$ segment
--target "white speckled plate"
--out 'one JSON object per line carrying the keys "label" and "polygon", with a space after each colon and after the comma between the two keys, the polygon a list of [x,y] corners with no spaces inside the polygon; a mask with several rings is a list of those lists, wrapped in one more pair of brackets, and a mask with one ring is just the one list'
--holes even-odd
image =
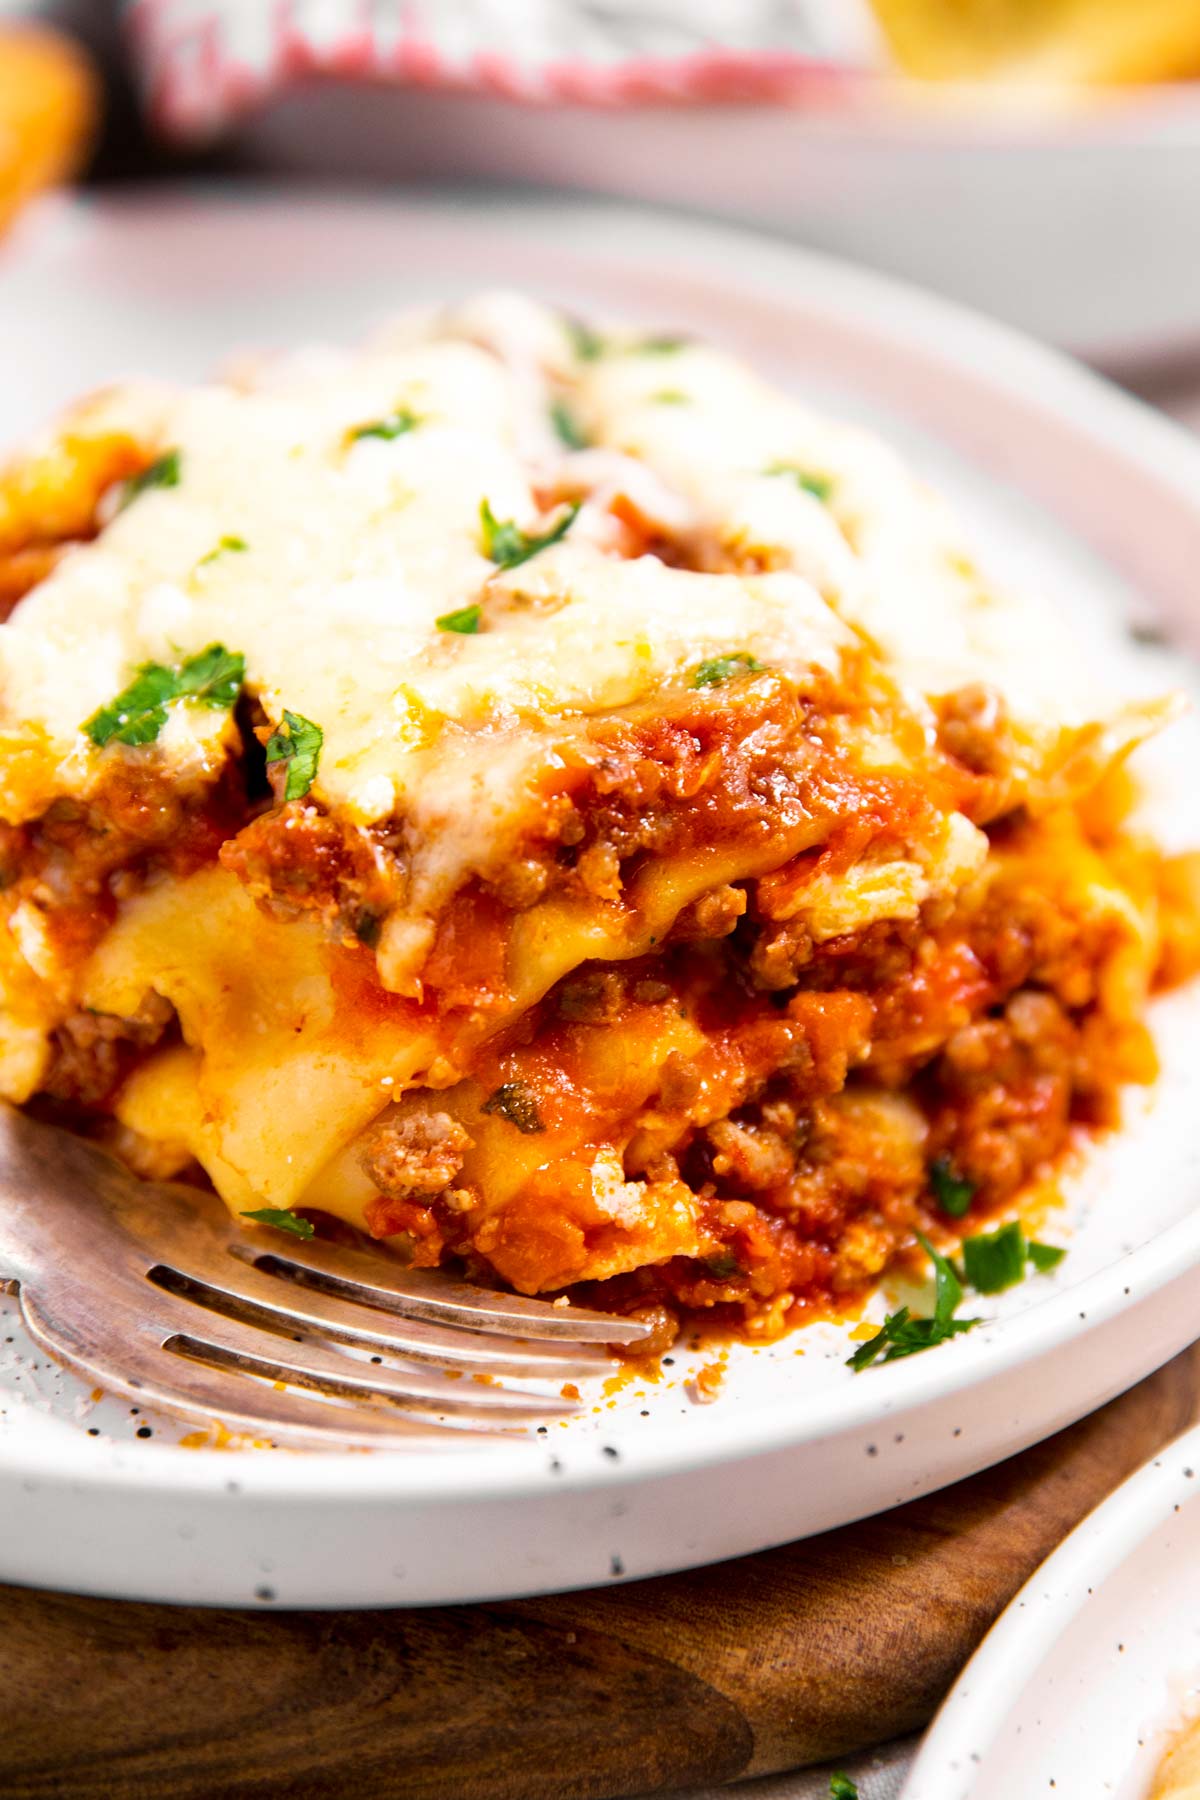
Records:
{"label": "white speckled plate", "polygon": [[[362,1606],[478,1599],[591,1584],[718,1560],[843,1523],[962,1477],[1059,1428],[1141,1378],[1191,1339],[1200,1310],[1200,996],[1183,994],[1156,1011],[1165,1072],[1155,1092],[1130,1101],[1128,1130],[1092,1159],[1048,1235],[1072,1246],[1055,1276],[1032,1279],[987,1309],[993,1323],[929,1355],[855,1376],[846,1369],[847,1326],[819,1324],[770,1349],[734,1351],[718,1402],[698,1407],[688,1396],[689,1356],[677,1354],[661,1382],[593,1396],[584,1416],[526,1440],[345,1456],[180,1446],[181,1428],[93,1397],[74,1377],[34,1363],[11,1300],[0,1309],[0,1579],[189,1602]],[[1150,685],[1191,678],[1179,659],[1132,642],[1125,624],[1135,613],[1199,638],[1200,448],[1170,426],[1054,356],[954,308],[855,270],[733,233],[610,208],[481,208],[333,196],[280,199],[242,190],[86,205],[57,203],[28,219],[0,257],[0,377],[5,433],[15,437],[83,387],[130,371],[197,376],[236,348],[353,335],[407,302],[497,283],[522,284],[585,313],[615,313],[718,338],[825,405],[876,424],[957,500],[986,564],[1070,609],[1080,628]],[[1162,824],[1175,843],[1200,843],[1200,731],[1186,724],[1155,748],[1166,795]]]}
{"label": "white speckled plate", "polygon": [[1172,1736],[1200,1714],[1200,1427],[1190,1431],[1125,1483],[1073,1532],[1014,1599],[967,1666],[930,1730],[900,1800],[1101,1800],[1144,1800]]}

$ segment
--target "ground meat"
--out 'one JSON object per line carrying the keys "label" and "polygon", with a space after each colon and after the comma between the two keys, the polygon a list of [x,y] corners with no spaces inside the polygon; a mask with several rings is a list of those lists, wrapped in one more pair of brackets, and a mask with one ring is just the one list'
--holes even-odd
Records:
{"label": "ground meat", "polygon": [[1011,765],[1013,746],[1002,697],[982,682],[965,686],[943,697],[940,703],[939,743],[946,752],[974,773],[982,775],[999,775]]}
{"label": "ground meat", "polygon": [[0,622],[6,621],[20,600],[51,573],[65,551],[64,547],[52,545],[34,545],[0,558]]}
{"label": "ground meat", "polygon": [[1069,1127],[1080,1031],[1053,996],[1030,990],[1012,996],[1002,1017],[977,1020],[954,1033],[930,1073],[932,1127],[931,1152],[944,1156],[993,1203],[1005,1198],[1061,1151]]}
{"label": "ground meat", "polygon": [[597,841],[580,854],[576,863],[576,872],[583,887],[592,898],[605,901],[615,901],[620,898],[622,886],[619,855],[613,845],[604,841]]}
{"label": "ground meat", "polygon": [[625,1354],[639,1359],[656,1357],[665,1354],[676,1341],[679,1331],[678,1315],[660,1302],[632,1307],[627,1316],[640,1320],[649,1326],[649,1334]]}
{"label": "ground meat", "polygon": [[[450,1245],[437,1212],[433,1207],[413,1201],[381,1195],[366,1205],[365,1214],[368,1231],[372,1237],[393,1240],[394,1246],[404,1254],[410,1266],[417,1268],[438,1267]],[[404,1242],[394,1244],[398,1238]]]}
{"label": "ground meat", "polygon": [[220,863],[242,881],[256,900],[286,917],[305,909],[319,909],[332,918],[343,917],[348,936],[363,935],[365,919],[376,923],[389,906],[397,870],[395,860],[375,834],[332,818],[311,803],[295,801],[259,816],[220,848]]}
{"label": "ground meat", "polygon": [[780,991],[795,985],[803,971],[812,963],[815,952],[814,942],[803,919],[791,919],[781,923],[766,925],[755,932],[748,960],[749,971],[756,986],[768,992]]}
{"label": "ground meat", "polygon": [[458,1122],[444,1112],[409,1114],[398,1119],[381,1121],[370,1131],[358,1158],[364,1171],[384,1197],[400,1200],[435,1197],[448,1188],[461,1169],[464,1156],[474,1142]]}
{"label": "ground meat", "polygon": [[56,1101],[95,1107],[107,1102],[138,1056],[159,1042],[175,1017],[172,1006],[159,995],[149,990],[135,1014],[127,1018],[83,1009],[73,1014],[55,1031],[53,1057],[42,1090]]}
{"label": "ground meat", "polygon": [[88,956],[112,919],[117,902],[133,895],[148,877],[163,871],[181,877],[214,860],[221,843],[245,817],[245,799],[239,766],[231,758],[215,781],[185,785],[176,781],[161,761],[144,747],[131,753],[107,752],[97,785],[87,800],[61,797],[40,818],[18,829],[0,828],[0,884],[10,905],[28,897],[39,911],[57,955],[69,966]]}
{"label": "ground meat", "polygon": [[550,880],[550,872],[546,865],[534,858],[520,858],[508,864],[489,880],[487,885],[504,905],[515,912],[527,910],[545,895]]}
{"label": "ground meat", "polygon": [[671,1112],[687,1112],[703,1089],[703,1075],[696,1065],[679,1051],[673,1049],[664,1060],[660,1076],[659,1105]]}
{"label": "ground meat", "polygon": [[795,1155],[785,1140],[766,1127],[740,1124],[726,1118],[709,1125],[705,1134],[712,1149],[712,1170],[716,1178],[741,1189],[762,1190],[780,1185],[791,1176]]}
{"label": "ground meat", "polygon": [[676,919],[670,935],[670,942],[698,941],[724,938],[734,931],[738,921],[746,912],[747,896],[743,889],[725,883],[703,894],[682,909]]}
{"label": "ground meat", "polygon": [[[619,971],[593,966],[566,977],[558,989],[557,1007],[560,1017],[571,1022],[593,1024],[612,1022],[619,1016],[625,1001],[626,983],[624,975]],[[662,991],[650,997],[658,1000],[671,991],[666,986],[659,984]]]}

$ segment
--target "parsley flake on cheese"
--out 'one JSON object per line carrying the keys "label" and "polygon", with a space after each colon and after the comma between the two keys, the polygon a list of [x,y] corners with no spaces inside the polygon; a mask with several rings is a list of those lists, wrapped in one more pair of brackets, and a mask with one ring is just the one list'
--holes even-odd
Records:
{"label": "parsley flake on cheese", "polygon": [[242,553],[247,551],[249,547],[246,541],[238,535],[227,534],[222,536],[212,550],[200,559],[198,567],[202,567],[212,563],[226,553]]}
{"label": "parsley flake on cheese", "polygon": [[566,402],[559,400],[550,407],[550,420],[559,441],[567,450],[580,450],[588,447],[588,439],[581,429]]}
{"label": "parsley flake on cheese", "polygon": [[688,347],[691,340],[683,336],[667,334],[654,334],[638,340],[632,347],[634,353],[658,355],[674,354]]}
{"label": "parsley flake on cheese", "polygon": [[800,466],[783,462],[770,464],[763,472],[769,476],[790,476],[799,488],[821,502],[826,504],[831,498],[836,484],[831,477],[810,471]]}
{"label": "parsley flake on cheese", "polygon": [[282,724],[272,734],[266,743],[266,761],[269,766],[279,763],[286,764],[286,779],[283,798],[286,802],[302,798],[310,791],[316,775],[324,736],[321,727],[302,716],[285,709]]}
{"label": "parsley flake on cheese", "polygon": [[465,607],[439,616],[435,622],[438,630],[465,635],[475,635],[481,630],[482,610],[480,603],[473,603]]}
{"label": "parsley flake on cheese", "polygon": [[579,502],[567,507],[555,525],[543,534],[527,534],[512,521],[499,521],[495,517],[486,497],[480,505],[484,554],[501,569],[509,569],[520,565],[565,536],[580,509]]}
{"label": "parsley flake on cheese", "polygon": [[739,651],[708,659],[700,663],[695,670],[691,684],[695,689],[719,685],[734,677],[763,671],[764,665],[749,652]]}
{"label": "parsley flake on cheese", "polygon": [[127,479],[122,485],[118,511],[122,511],[144,492],[153,488],[172,488],[179,485],[181,478],[181,458],[178,449],[169,449],[139,473]]}
{"label": "parsley flake on cheese", "polygon": [[417,428],[421,422],[421,418],[407,407],[400,407],[388,415],[355,428],[351,434],[352,441],[367,439],[393,440]]}
{"label": "parsley flake on cheese", "polygon": [[112,742],[135,746],[155,741],[167,721],[169,704],[183,699],[219,711],[233,708],[245,677],[244,657],[216,643],[176,667],[153,663],[141,664],[133,680],[108,704],[86,721],[83,729],[96,745],[103,747]]}
{"label": "parsley flake on cheese", "polygon": [[604,338],[585,322],[570,315],[565,315],[562,322],[570,340],[575,356],[582,361],[596,361],[604,354],[606,347]]}

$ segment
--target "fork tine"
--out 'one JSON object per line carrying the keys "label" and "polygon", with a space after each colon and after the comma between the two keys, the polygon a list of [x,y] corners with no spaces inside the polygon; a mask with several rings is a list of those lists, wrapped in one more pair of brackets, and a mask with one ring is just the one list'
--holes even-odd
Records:
{"label": "fork tine", "polygon": [[612,1361],[601,1346],[563,1347],[544,1341],[525,1345],[386,1314],[304,1284],[284,1282],[243,1259],[213,1254],[199,1240],[188,1256],[186,1271],[161,1263],[147,1272],[155,1285],[206,1308],[291,1336],[297,1330],[437,1367],[556,1380],[611,1373]]}
{"label": "fork tine", "polygon": [[[436,1417],[497,1418],[510,1423],[558,1417],[576,1408],[549,1397],[487,1386],[448,1391],[419,1379],[410,1379],[382,1366],[356,1365],[350,1358],[326,1351],[307,1340],[302,1340],[293,1359],[281,1360],[262,1354],[261,1343],[251,1348],[235,1348],[221,1341],[222,1334],[206,1331],[201,1337],[179,1332],[164,1339],[164,1351],[234,1373],[312,1390],[331,1398],[383,1403],[410,1413],[428,1413]],[[356,1367],[363,1368],[363,1378],[356,1377]]]}
{"label": "fork tine", "polygon": [[277,1337],[265,1337],[255,1327],[209,1312],[202,1321],[192,1312],[183,1328],[163,1333],[164,1349],[218,1366],[233,1368],[268,1379],[353,1399],[382,1401],[412,1411],[477,1417],[495,1414],[511,1420],[562,1416],[573,1408],[558,1397],[506,1389],[470,1378],[456,1379],[449,1373],[375,1365],[306,1337],[286,1346]]}
{"label": "fork tine", "polygon": [[380,1256],[312,1240],[282,1248],[259,1248],[232,1238],[228,1248],[260,1268],[384,1311],[477,1332],[504,1333],[518,1338],[632,1345],[648,1334],[646,1322],[496,1291],[479,1289],[445,1274],[391,1266]]}
{"label": "fork tine", "polygon": [[150,1329],[147,1322],[132,1315],[112,1320],[118,1334],[110,1356],[66,1341],[46,1323],[35,1301],[20,1293],[23,1320],[32,1339],[45,1353],[76,1368],[104,1389],[130,1398],[142,1407],[219,1425],[255,1438],[309,1445],[390,1447],[400,1440],[435,1440],[441,1445],[468,1445],[506,1437],[505,1427],[461,1418],[440,1419],[381,1404],[355,1404],[327,1399],[309,1390],[281,1387],[162,1352],[162,1332]]}

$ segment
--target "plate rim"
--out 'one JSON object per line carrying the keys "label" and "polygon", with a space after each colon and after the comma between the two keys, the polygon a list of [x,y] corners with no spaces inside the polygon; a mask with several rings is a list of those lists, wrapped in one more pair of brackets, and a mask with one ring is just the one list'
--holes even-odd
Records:
{"label": "plate rim", "polygon": [[928,1730],[898,1800],[967,1800],[968,1791],[954,1770],[982,1766],[1008,1727],[1014,1708],[1061,1638],[1108,1581],[1175,1515],[1200,1505],[1200,1424],[1182,1432],[1093,1509],[1034,1572],[998,1617],[958,1677]]}
{"label": "plate rim", "polygon": [[[138,187],[101,199],[46,201],[0,255],[0,268],[40,231],[83,220],[92,231],[126,219],[178,213],[182,201],[207,211],[262,209],[311,221],[348,206],[361,213],[545,238],[583,254],[597,217],[622,232],[622,252],[662,254],[671,240],[699,263],[703,278],[738,302],[756,286],[777,302],[798,278],[803,304],[832,310],[902,350],[912,348],[1113,450],[1193,513],[1200,527],[1200,445],[1180,426],[1072,359],[960,304],[824,253],[799,248],[744,227],[701,222],[662,210],[601,200],[471,201],[434,194],[372,194],[323,185],[278,191],[257,183],[184,182],[171,196]],[[1134,1284],[1143,1300],[1200,1264],[1200,1206],[1193,1213],[1086,1279],[943,1349],[941,1358],[874,1369],[861,1391],[839,1387],[808,1401],[801,1417],[783,1417],[767,1408],[743,1409],[737,1430],[704,1441],[665,1430],[623,1441],[622,1462],[567,1463],[559,1487],[577,1492],[620,1487],[783,1451],[848,1434],[960,1394],[1047,1355],[1058,1345],[1090,1336],[1121,1312]],[[382,1450],[356,1458],[354,1491],[345,1489],[345,1451],[239,1458],[241,1493],[296,1504],[336,1496],[343,1506],[393,1493],[415,1501],[463,1497],[464,1447]],[[227,1489],[228,1464],[179,1446],[156,1444],[150,1454],[132,1445],[97,1439],[90,1467],[82,1467],[73,1435],[56,1442],[36,1436],[19,1448],[21,1473],[33,1480],[202,1495]],[[514,1499],[546,1492],[545,1468],[522,1441],[487,1447],[487,1495]],[[1086,1331],[1076,1330],[1080,1309],[1087,1311]],[[1128,1386],[1148,1371],[1131,1369]]]}

